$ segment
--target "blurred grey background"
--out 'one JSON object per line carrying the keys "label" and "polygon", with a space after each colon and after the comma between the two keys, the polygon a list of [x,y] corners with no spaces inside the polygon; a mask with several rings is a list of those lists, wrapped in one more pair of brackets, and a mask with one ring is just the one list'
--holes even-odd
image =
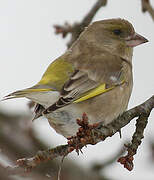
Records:
{"label": "blurred grey background", "polygon": [[[53,25],[55,24],[59,24],[63,25],[66,21],[70,23],[79,22],[87,14],[88,10],[92,7],[96,0],[77,0],[79,1],[68,0],[0,0],[0,90],[0,98],[14,91],[32,86],[39,81],[42,75],[50,63],[67,49],[66,45],[70,37],[62,39],[61,35],[55,35]],[[141,11],[141,0],[135,0],[131,1],[127,0],[119,0],[113,1],[109,0],[107,6],[100,9],[93,21],[110,18],[124,18],[128,20],[134,25],[136,32],[146,37],[150,42],[135,48],[133,60],[134,84],[133,91],[129,105],[130,108],[141,103],[154,94],[154,23],[148,13],[143,14]],[[136,156],[134,162],[135,166],[133,171],[130,172],[123,168],[120,164],[115,162],[113,165],[105,169],[105,173],[111,178],[116,179],[133,180],[138,179],[142,180],[146,179],[150,180],[154,179],[154,164],[151,163],[150,158],[150,151],[149,147],[150,141],[154,141],[154,112],[152,112],[145,132],[145,136]],[[83,149],[84,153],[79,156],[75,153],[72,153],[67,157],[72,159],[81,166],[86,168],[93,162],[102,162],[119,150],[125,141],[131,138],[135,126],[135,121],[134,121],[122,129],[122,139],[119,139],[119,135],[117,134],[103,142],[93,146],[89,146]],[[36,132],[41,139],[46,142],[49,147],[53,141],[55,146],[57,145],[66,143],[66,139],[60,135],[56,134],[54,130],[49,127],[47,120],[40,118],[33,123],[28,121],[28,126],[33,126]],[[25,113],[29,112],[27,105],[28,100],[24,99],[16,99],[5,101],[0,103],[0,109],[8,113],[21,112]],[[151,0],[151,3],[154,7],[154,1]]]}

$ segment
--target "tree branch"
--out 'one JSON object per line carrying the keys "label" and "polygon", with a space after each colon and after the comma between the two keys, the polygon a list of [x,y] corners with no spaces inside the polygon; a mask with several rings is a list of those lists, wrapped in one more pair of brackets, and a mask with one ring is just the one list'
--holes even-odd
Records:
{"label": "tree branch", "polygon": [[[43,161],[52,160],[57,157],[61,156],[65,156],[74,150],[78,151],[80,150],[85,146],[89,144],[96,144],[101,141],[104,141],[107,137],[111,137],[112,136],[122,128],[127,125],[130,121],[136,117],[138,117],[138,119],[136,125],[136,130],[133,136],[131,144],[126,146],[127,147],[128,155],[119,159],[119,162],[125,165],[123,166],[129,170],[133,170],[133,157],[136,153],[139,145],[141,144],[141,140],[143,137],[143,133],[147,123],[148,118],[150,114],[150,113],[154,107],[154,96],[153,96],[150,98],[142,104],[135,107],[125,112],[111,123],[105,126],[101,125],[102,124],[96,125],[89,125],[87,122],[87,118],[85,114],[83,115],[83,119],[77,121],[80,126],[79,130],[77,133],[77,135],[71,138],[70,139],[66,145],[61,145],[56,147],[52,149],[41,151],[38,153],[33,157],[29,158],[25,158],[17,160],[18,167],[22,167],[26,170],[30,170],[32,168],[36,166]],[[83,134],[83,128],[85,128]]]}
{"label": "tree branch", "polygon": [[152,6],[151,5],[149,0],[143,0],[141,1],[142,5],[142,12],[144,12],[145,14],[146,11],[149,12],[149,13],[153,20],[154,22],[154,10]]}
{"label": "tree branch", "polygon": [[80,34],[84,29],[86,27],[90,24],[93,18],[97,12],[102,6],[106,6],[107,2],[107,0],[97,0],[97,1],[91,9],[83,19],[80,23],[74,23],[74,25],[70,25],[70,24],[66,22],[63,26],[59,25],[54,25],[56,35],[57,34],[62,34],[63,39],[64,38],[66,37],[68,33],[71,33],[71,38],[67,45],[69,48],[73,43],[77,38],[78,38]]}

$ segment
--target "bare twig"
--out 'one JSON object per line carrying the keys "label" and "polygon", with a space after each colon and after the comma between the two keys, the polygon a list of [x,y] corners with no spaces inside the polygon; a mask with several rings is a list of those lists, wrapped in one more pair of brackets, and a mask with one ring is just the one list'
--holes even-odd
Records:
{"label": "bare twig", "polygon": [[[136,152],[138,147],[141,143],[141,139],[143,138],[143,132],[145,128],[147,122],[148,116],[149,118],[150,113],[154,107],[154,96],[150,98],[142,104],[135,107],[125,112],[111,123],[105,126],[101,125],[97,126],[92,126],[87,124],[87,127],[91,127],[91,131],[87,130],[88,134],[88,138],[87,139],[87,133],[83,140],[83,136],[76,134],[78,135],[73,138],[77,140],[78,144],[73,145],[69,143],[69,144],[58,146],[55,148],[43,151],[40,151],[38,154],[31,158],[27,158],[19,159],[17,162],[19,167],[24,167],[27,171],[36,166],[43,161],[51,160],[57,157],[61,156],[65,156],[75,149],[74,147],[76,147],[81,150],[83,146],[90,144],[95,144],[101,141],[104,141],[107,137],[111,137],[123,127],[127,125],[130,121],[136,117],[140,118],[137,121],[136,128],[136,132],[135,132],[132,140],[132,144],[128,147],[128,154],[127,158],[123,159],[126,162],[123,162],[119,160],[122,164],[124,164],[127,169],[132,170],[132,168],[127,168],[125,164],[132,161],[133,156]],[[81,132],[80,128],[79,127],[79,132]]]}
{"label": "bare twig", "polygon": [[154,10],[152,6],[151,5],[149,0],[143,0],[141,1],[142,3],[142,12],[147,12],[145,11],[149,12],[149,13],[153,20],[154,20]]}
{"label": "bare twig", "polygon": [[83,27],[84,26],[85,27],[89,25],[91,22],[93,18],[97,12],[100,8],[107,5],[107,0],[98,0],[96,3],[83,19],[81,23]]}
{"label": "bare twig", "polygon": [[97,12],[102,6],[106,6],[107,2],[107,0],[97,0],[97,1],[91,9],[83,19],[80,23],[74,23],[74,25],[70,25],[70,24],[66,22],[63,26],[59,25],[54,25],[56,35],[57,34],[62,34],[63,38],[65,38],[68,33],[71,33],[71,37],[72,36],[69,43],[68,42],[67,46],[70,47],[74,41],[78,38],[80,34],[84,29],[84,28],[90,24],[93,18]]}
{"label": "bare twig", "polygon": [[118,159],[118,163],[119,162],[124,165],[125,168],[131,171],[133,168],[133,161],[134,159],[133,157],[137,152],[138,147],[141,143],[141,139],[145,136],[143,136],[144,130],[147,124],[148,120],[149,114],[143,114],[145,113],[141,114],[137,120],[136,126],[136,130],[132,138],[132,140],[131,144],[125,145],[127,148],[128,153],[127,155],[122,157]]}

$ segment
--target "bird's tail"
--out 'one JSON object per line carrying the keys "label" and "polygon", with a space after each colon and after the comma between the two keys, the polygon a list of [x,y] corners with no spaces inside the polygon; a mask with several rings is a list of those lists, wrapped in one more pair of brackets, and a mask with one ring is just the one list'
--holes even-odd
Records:
{"label": "bird's tail", "polygon": [[18,98],[27,97],[27,99],[29,95],[34,93],[37,92],[46,92],[52,90],[50,89],[37,89],[32,87],[32,88],[23,89],[23,90],[16,91],[4,97],[3,97],[1,101],[8,100],[9,99]]}
{"label": "bird's tail", "polygon": [[23,90],[16,91],[12,93],[11,93],[4,97],[3,98],[1,101],[2,101],[15,98],[19,98],[26,97],[27,93],[31,92],[30,91],[29,89],[25,89]]}

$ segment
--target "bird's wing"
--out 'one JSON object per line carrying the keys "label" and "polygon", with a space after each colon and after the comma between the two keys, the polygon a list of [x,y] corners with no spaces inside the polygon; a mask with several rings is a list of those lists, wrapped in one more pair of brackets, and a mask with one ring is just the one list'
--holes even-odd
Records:
{"label": "bird's wing", "polygon": [[[101,65],[99,63],[97,64],[98,60],[97,58],[96,64],[94,64],[90,67],[88,63],[89,69],[88,67],[87,69],[85,65],[80,66],[80,70],[76,69],[69,79],[64,85],[61,91],[61,96],[58,101],[45,110],[44,113],[46,114],[56,110],[67,105],[71,103],[78,103],[106,92],[113,89],[116,86],[124,82],[124,78],[122,68],[122,60],[119,58],[115,58],[112,63],[107,61],[113,61],[109,59],[107,60],[105,64]],[[117,64],[113,62],[117,60]]]}
{"label": "bird's wing", "polygon": [[61,91],[62,88],[65,82],[69,80],[70,76],[74,71],[74,68],[72,64],[66,61],[67,57],[64,56],[66,56],[64,53],[64,55],[60,57],[50,64],[45,72],[42,77],[42,78],[37,85],[38,86],[45,86],[52,87],[52,89],[57,91]]}
{"label": "bird's wing", "polygon": [[49,66],[43,75],[41,80],[34,86],[22,90],[16,91],[4,97],[2,100],[5,100],[15,98],[26,97],[29,93],[40,92],[56,91],[60,91],[62,88],[65,82],[70,78],[70,74],[72,74],[74,70],[72,64],[67,62],[63,56],[61,56],[49,65]]}

